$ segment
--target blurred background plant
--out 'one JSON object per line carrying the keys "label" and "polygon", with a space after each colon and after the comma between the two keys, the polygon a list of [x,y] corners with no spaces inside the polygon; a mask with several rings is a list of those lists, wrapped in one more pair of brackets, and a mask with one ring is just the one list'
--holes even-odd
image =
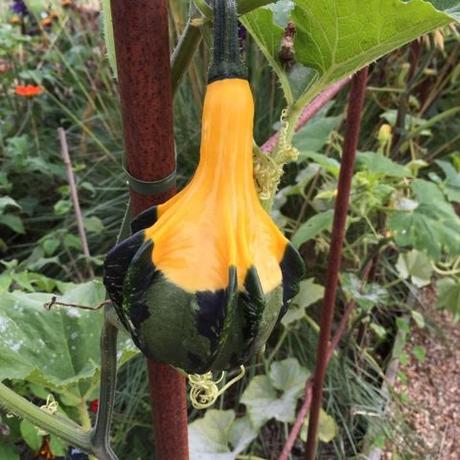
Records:
{"label": "blurred background plant", "polygon": [[[388,55],[371,66],[347,232],[337,320],[351,299],[357,303],[339,353],[334,354],[327,381],[325,410],[321,418],[319,458],[354,458],[391,438],[393,454],[416,459],[421,451],[407,426],[386,415],[388,394],[381,390],[388,361],[405,353],[395,338],[415,327],[430,326],[420,306],[428,292],[435,292],[436,307],[450,310],[454,321],[460,316],[460,104],[460,38],[455,27],[444,27]],[[103,255],[114,243],[127,201],[126,181],[121,170],[123,141],[117,89],[106,58],[98,2],[18,0],[0,5],[0,250],[3,258],[0,279],[0,329],[5,353],[19,346],[34,355],[34,338],[43,333],[31,312],[43,319],[43,293],[59,293],[82,304],[97,304],[103,297],[99,281],[88,280],[92,270],[100,277]],[[300,250],[306,262],[307,276],[291,308],[271,339],[264,357],[255,359],[245,378],[203,415],[191,410],[190,443],[193,459],[214,459],[218,453],[227,453],[227,458],[276,458],[282,448],[313,365],[316,340],[341,151],[346,94],[343,90],[294,136],[294,146],[301,152],[297,161],[288,164],[271,214]],[[95,409],[98,371],[97,330],[100,323],[91,324],[92,337],[82,333],[99,313],[82,313],[77,336],[87,338],[65,357],[71,364],[58,360],[52,379],[36,371],[44,364],[25,360],[19,373],[12,353],[0,374],[19,392],[40,405],[50,403],[49,394],[59,402],[59,409],[87,426]],[[144,363],[123,336],[123,354],[113,431],[114,447],[121,458],[151,459],[151,447],[144,441],[152,435]],[[191,177],[198,159],[201,111],[209,53],[202,43],[175,97],[175,131],[180,187]],[[242,30],[256,106],[255,141],[261,144],[279,128],[281,112],[285,104],[279,83],[255,42]],[[38,431],[33,425],[2,413],[0,421],[0,459],[83,457],[57,439]],[[58,126],[66,131],[90,255],[84,258],[57,134]],[[171,44],[176,43],[186,21],[187,2],[170,0]],[[13,316],[4,316],[6,308],[19,305],[31,313],[18,319],[24,324],[13,334]],[[51,334],[63,341],[75,340],[64,326]],[[60,310],[54,316],[63,324],[77,314]],[[302,458],[304,446],[299,442],[293,447],[292,458]],[[406,442],[397,444],[395,433],[402,433]],[[289,3],[282,0],[277,15]],[[395,397],[396,406],[406,402]]]}

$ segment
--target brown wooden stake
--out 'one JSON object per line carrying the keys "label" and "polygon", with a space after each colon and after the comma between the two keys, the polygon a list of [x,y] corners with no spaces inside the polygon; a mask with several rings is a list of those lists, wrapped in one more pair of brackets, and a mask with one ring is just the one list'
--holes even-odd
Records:
{"label": "brown wooden stake", "polygon": [[[168,26],[167,0],[111,0],[112,14],[125,141],[127,169],[132,176],[144,181],[159,180],[171,174],[175,167],[173,132],[172,97]],[[155,460],[188,460],[187,409],[185,391],[185,379],[169,366],[148,361],[150,389],[154,422],[155,452]],[[161,203],[174,194],[175,188],[151,197],[142,195],[130,190],[131,205],[134,216],[153,204]]]}
{"label": "brown wooden stake", "polygon": [[320,411],[321,407],[324,381],[327,366],[329,351],[329,342],[336,298],[339,271],[341,263],[343,242],[345,235],[345,229],[354,164],[360,129],[361,116],[367,80],[368,69],[366,67],[354,76],[350,90],[346,126],[346,132],[338,185],[331,239],[330,253],[320,326],[320,332],[318,342],[316,365],[313,380],[312,402],[309,420],[308,435],[306,449],[306,459],[311,460],[315,458]]}

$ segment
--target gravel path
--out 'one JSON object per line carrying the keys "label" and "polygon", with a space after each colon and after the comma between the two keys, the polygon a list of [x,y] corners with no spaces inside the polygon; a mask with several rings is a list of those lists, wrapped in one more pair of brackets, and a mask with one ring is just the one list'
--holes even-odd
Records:
{"label": "gravel path", "polygon": [[[415,432],[423,447],[420,453],[420,460],[460,460],[460,323],[455,324],[450,314],[446,312],[436,310],[433,306],[433,293],[427,292],[426,299],[431,298],[428,305],[422,306],[422,312],[426,319],[427,327],[420,329],[416,329],[412,332],[405,349],[410,359],[406,365],[402,365],[400,369],[407,377],[407,385],[398,383],[396,387],[399,392],[406,392],[409,398],[408,404],[404,406],[403,411],[408,423]],[[426,351],[426,356],[424,360],[417,359],[414,355],[414,347],[423,347]]]}

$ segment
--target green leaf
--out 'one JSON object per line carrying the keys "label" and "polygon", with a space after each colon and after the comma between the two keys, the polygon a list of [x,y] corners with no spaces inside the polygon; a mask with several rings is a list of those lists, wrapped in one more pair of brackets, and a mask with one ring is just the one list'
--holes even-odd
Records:
{"label": "green leaf", "polygon": [[4,210],[8,207],[12,207],[17,209],[21,209],[21,207],[14,199],[9,196],[2,196],[4,197],[0,197],[0,214],[4,212]]}
{"label": "green leaf", "polygon": [[[327,443],[331,442],[336,436],[338,431],[336,423],[333,417],[329,415],[322,409],[320,409],[319,423],[318,430],[318,436],[321,441]],[[309,418],[307,417],[304,422],[300,435],[301,440],[306,441],[308,428]]]}
{"label": "green leaf", "polygon": [[443,188],[446,195],[449,201],[460,203],[460,172],[457,171],[451,163],[446,161],[439,160],[435,162],[442,170],[446,177]]}
{"label": "green leaf", "polygon": [[376,323],[372,322],[371,322],[369,326],[370,329],[376,334],[379,339],[383,339],[386,337],[387,333],[386,329],[382,326]]}
{"label": "green leaf", "polygon": [[54,208],[53,208],[56,215],[61,216],[66,214],[70,211],[72,207],[72,203],[67,199],[62,199],[55,203]]}
{"label": "green leaf", "polygon": [[421,363],[423,363],[425,361],[426,355],[426,349],[422,346],[418,345],[413,347],[412,352],[413,356]]}
{"label": "green leaf", "polygon": [[411,315],[417,326],[422,329],[424,328],[426,324],[425,321],[424,317],[420,312],[413,310],[411,311]]}
{"label": "green leaf", "polygon": [[56,251],[60,244],[59,240],[55,238],[47,238],[46,240],[42,242],[42,246],[45,252],[46,256],[52,256]]}
{"label": "green leaf", "polygon": [[317,214],[309,219],[301,225],[295,233],[292,238],[292,242],[294,246],[298,248],[305,242],[314,238],[323,231],[331,229],[333,220],[334,210],[329,210],[324,212]]}
{"label": "green leaf", "polygon": [[319,300],[323,298],[324,292],[324,288],[322,285],[314,283],[314,278],[307,278],[309,279],[302,280],[299,284],[299,291],[292,301],[294,303],[305,308],[311,305]]}
{"label": "green leaf", "polygon": [[446,277],[441,279],[437,281],[437,285],[438,299],[437,304],[438,308],[441,308],[449,310],[454,314],[455,318],[460,318],[460,280],[457,278]]}
{"label": "green leaf", "polygon": [[39,433],[39,429],[31,423],[25,419],[20,422],[20,429],[21,435],[26,443],[31,449],[35,451],[39,450],[41,446],[43,441],[43,437]]}
{"label": "green leaf", "polygon": [[406,279],[410,278],[413,284],[418,287],[422,287],[430,284],[433,271],[430,258],[425,254],[416,250],[413,250],[399,255],[396,267],[402,279]]}
{"label": "green leaf", "polygon": [[21,218],[15,215],[8,213],[0,215],[0,225],[3,225],[8,227],[15,232],[20,234],[24,234],[26,232],[25,231]]}
{"label": "green leaf", "polygon": [[234,410],[221,410],[212,409],[207,410],[203,418],[196,420],[189,425],[189,447],[191,460],[235,460],[240,453],[248,446],[257,435],[257,431],[252,426],[247,416],[236,419]]}
{"label": "green leaf", "polygon": [[384,176],[390,177],[403,178],[412,176],[410,169],[405,166],[399,165],[387,157],[380,153],[370,152],[359,152],[357,155],[357,164],[358,168],[367,170],[368,172],[373,173],[379,176],[386,177]]}
{"label": "green leaf", "polygon": [[274,23],[283,28],[287,26],[289,19],[290,14],[294,6],[294,0],[278,0],[278,2],[267,5],[267,8],[273,12],[273,19]]}
{"label": "green leaf", "polygon": [[299,161],[304,161],[305,159],[309,159],[316,163],[320,166],[327,172],[333,176],[338,177],[340,169],[340,164],[338,161],[323,154],[307,151],[305,151],[300,153],[299,157]]}
{"label": "green leaf", "polygon": [[[317,79],[314,83],[315,93],[334,81],[351,74],[389,52],[428,32],[458,19],[458,2],[450,1],[432,1],[432,4],[422,0],[415,0],[408,2],[397,0],[367,0],[364,9],[361,2],[346,0],[295,0],[295,7],[291,12],[291,20],[296,24],[295,58],[298,63],[313,69],[317,72]],[[286,75],[279,62],[278,55],[283,29],[274,22],[272,12],[265,7],[254,10],[242,18],[243,23],[255,40],[278,75],[282,86],[289,101],[291,90],[285,83]]]}
{"label": "green leaf", "polygon": [[248,386],[242,395],[241,402],[246,405],[250,420],[256,429],[260,428],[265,423],[272,418],[282,422],[293,422],[295,419],[295,412],[297,400],[302,394],[306,380],[309,376],[308,370],[301,366],[295,358],[289,358],[282,361],[272,363],[269,376],[265,375],[259,375],[253,378]]}
{"label": "green leaf", "polygon": [[53,435],[50,435],[50,449],[54,456],[59,457],[65,457],[68,449],[68,447],[64,441],[63,441],[59,438]]}
{"label": "green leaf", "polygon": [[284,29],[274,22],[273,12],[268,8],[265,7],[256,9],[240,18],[240,20],[244,26],[250,33],[270,65],[277,74],[286,97],[288,100],[292,100],[292,91],[286,74],[278,57],[279,52]]}
{"label": "green leaf", "polygon": [[[100,357],[99,344],[103,315],[102,310],[90,311],[67,307],[54,307],[50,310],[44,309],[44,303],[51,300],[51,294],[37,293],[28,294],[18,291],[0,294],[0,381],[4,379],[21,379],[42,385],[53,391],[60,392],[63,386],[76,397],[80,396],[77,384],[89,379],[98,378]],[[101,282],[93,281],[70,287],[59,301],[89,306],[96,306],[105,299],[105,290]],[[123,349],[132,349],[134,345],[124,336],[121,343]]]}
{"label": "green leaf", "polygon": [[314,278],[310,278],[301,281],[299,284],[299,291],[290,304],[287,312],[282,319],[282,324],[286,327],[292,323],[304,317],[306,308],[323,298],[324,292],[324,287],[318,284],[314,283]]}
{"label": "green leaf", "polygon": [[87,232],[94,233],[99,233],[103,232],[104,228],[104,226],[102,222],[98,217],[94,216],[83,219],[85,220],[84,221],[84,226]]}
{"label": "green leaf", "polygon": [[426,0],[433,4],[434,7],[447,13],[454,19],[457,21],[460,21],[460,2],[457,0]]}
{"label": "green leaf", "polygon": [[321,116],[318,115],[301,128],[295,135],[293,139],[293,144],[300,152],[307,151],[317,152],[321,150],[328,140],[331,132],[335,130],[341,122],[343,118],[342,116],[329,117]]}
{"label": "green leaf", "polygon": [[355,300],[361,308],[368,310],[380,304],[385,304],[388,300],[388,291],[377,283],[369,283],[364,286],[361,280],[355,275],[351,273],[345,273],[340,276],[341,282],[341,286],[348,300]]}
{"label": "green leaf", "polygon": [[413,181],[411,188],[415,196],[414,205],[408,206],[404,205],[390,215],[388,221],[388,226],[394,234],[396,243],[403,247],[410,246],[425,253],[436,262],[444,252],[452,256],[460,255],[460,219],[456,214],[451,204],[447,202],[441,191],[434,183],[418,179]]}
{"label": "green leaf", "polygon": [[15,446],[1,443],[0,446],[0,459],[5,460],[20,460],[19,454]]}
{"label": "green leaf", "polygon": [[75,235],[68,233],[67,233],[64,238],[64,244],[70,248],[76,249],[77,250],[81,250],[81,242],[80,238]]}

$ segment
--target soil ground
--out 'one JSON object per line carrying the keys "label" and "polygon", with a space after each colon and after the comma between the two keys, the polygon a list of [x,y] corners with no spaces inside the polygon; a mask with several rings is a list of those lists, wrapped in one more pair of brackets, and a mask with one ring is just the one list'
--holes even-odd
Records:
{"label": "soil ground", "polygon": [[[416,460],[460,460],[460,323],[455,323],[452,317],[448,312],[440,311],[435,308],[434,293],[427,292],[424,296],[428,301],[421,305],[420,312],[424,315],[427,326],[421,329],[416,328],[412,331],[406,345],[406,352],[409,358],[407,364],[400,366],[400,371],[406,375],[407,381],[404,385],[400,380],[396,385],[396,391],[409,397],[407,403],[403,404],[402,411],[408,425],[416,435]],[[417,359],[414,355],[414,347],[423,347],[426,352],[426,359]]]}

